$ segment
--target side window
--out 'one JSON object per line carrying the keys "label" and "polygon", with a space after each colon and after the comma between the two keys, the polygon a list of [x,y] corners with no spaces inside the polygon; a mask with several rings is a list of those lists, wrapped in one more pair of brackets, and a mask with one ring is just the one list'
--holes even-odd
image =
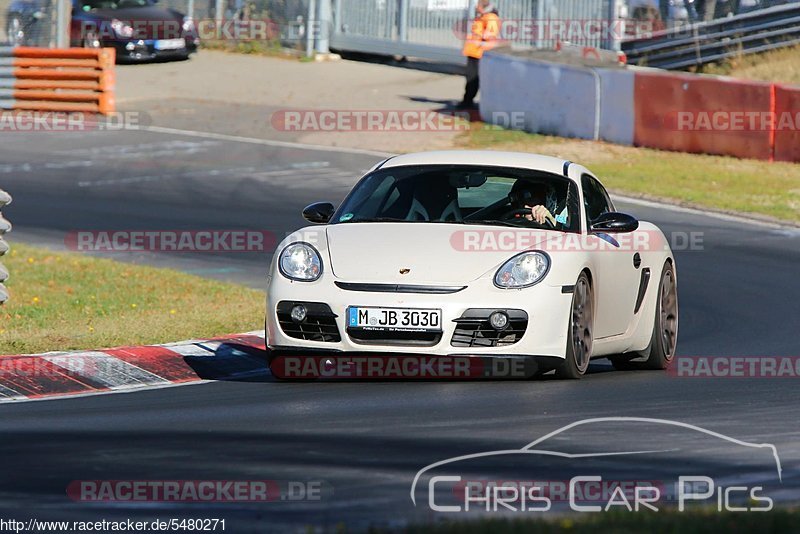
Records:
{"label": "side window", "polygon": [[613,207],[607,193],[601,184],[589,175],[582,176],[582,186],[584,198],[584,207],[588,225],[602,214],[613,211]]}

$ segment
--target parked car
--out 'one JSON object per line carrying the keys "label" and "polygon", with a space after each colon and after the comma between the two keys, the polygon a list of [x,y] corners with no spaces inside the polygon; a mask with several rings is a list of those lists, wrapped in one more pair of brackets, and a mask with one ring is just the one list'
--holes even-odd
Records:
{"label": "parked car", "polygon": [[[173,9],[157,7],[157,0],[73,0],[70,39],[70,46],[91,48],[110,47],[116,48],[118,61],[142,61],[158,59],[185,59],[197,50],[199,43],[196,27],[191,18]],[[46,19],[45,15],[49,9],[45,0],[13,0],[9,8],[7,18],[7,32],[9,45],[37,45],[36,37]]]}

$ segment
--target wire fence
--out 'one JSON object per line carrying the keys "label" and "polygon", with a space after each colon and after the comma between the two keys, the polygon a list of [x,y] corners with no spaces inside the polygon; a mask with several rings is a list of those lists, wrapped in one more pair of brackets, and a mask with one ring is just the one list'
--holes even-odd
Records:
{"label": "wire fence", "polygon": [[[210,41],[209,36],[228,41],[254,41],[254,34],[248,31],[254,21],[269,25],[268,39],[290,47],[304,47],[308,39],[322,39],[336,49],[452,60],[460,60],[460,49],[469,30],[475,0],[151,0],[161,7],[187,14],[208,31],[200,33],[201,41]],[[562,42],[599,48],[620,49],[620,43],[648,31],[701,22],[709,18],[719,19],[800,0],[494,0],[503,22],[503,40],[515,47],[551,48]],[[39,46],[55,46],[57,0],[0,0],[0,44]]]}
{"label": "wire fence", "polygon": [[[269,32],[270,38],[278,39],[286,46],[294,46],[305,39],[309,8],[309,0],[222,0],[220,18],[225,22],[227,34],[233,34],[230,40],[236,40],[237,26],[243,36],[241,40],[251,40],[251,35],[246,31],[241,31],[250,21],[257,21],[267,25],[274,30]],[[209,33],[213,33],[213,25],[210,21],[217,21],[217,0],[162,0],[159,5],[173,9],[188,15],[199,24],[204,21],[210,23],[205,26],[211,29]]]}
{"label": "wire fence", "polygon": [[46,47],[54,45],[56,16],[55,9],[55,3],[49,0],[0,0],[0,44],[39,46]]}

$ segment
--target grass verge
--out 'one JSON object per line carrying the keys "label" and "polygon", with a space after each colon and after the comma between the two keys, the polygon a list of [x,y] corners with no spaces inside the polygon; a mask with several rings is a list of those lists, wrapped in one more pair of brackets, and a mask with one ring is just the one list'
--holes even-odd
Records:
{"label": "grass verge", "polygon": [[285,48],[278,40],[256,41],[246,41],[205,41],[201,42],[201,49],[210,50],[215,50],[238,54],[266,56],[276,58],[302,61],[307,60],[301,50]]}
{"label": "grass verge", "polygon": [[473,123],[470,129],[460,134],[457,144],[464,148],[474,148],[542,153],[576,161],[588,167],[600,177],[608,188],[617,192],[656,199],[664,199],[684,205],[709,208],[720,211],[767,217],[800,224],[800,165],[789,163],[771,163],[754,160],[744,160],[728,157],[688,154],[545,136]]}
{"label": "grass verge", "polygon": [[800,515],[797,511],[783,510],[764,513],[719,513],[715,510],[700,512],[682,512],[661,510],[657,513],[643,512],[608,512],[566,517],[556,520],[534,519],[499,520],[486,520],[470,522],[444,522],[434,525],[410,527],[404,531],[409,534],[463,534],[508,533],[514,534],[571,532],[576,533],[612,533],[616,534],[643,533],[715,534],[720,532],[733,533],[782,533],[795,531]]}
{"label": "grass verge", "polygon": [[56,253],[43,249],[12,243],[12,250],[3,260],[12,275],[8,283],[12,299],[0,309],[0,354],[22,354],[47,351],[103,348],[125,345],[160,343],[264,329],[264,297],[262,292],[231,284],[208,280],[175,271],[135,265],[68,253]]}
{"label": "grass verge", "polygon": [[703,67],[702,73],[725,75],[741,78],[769,82],[776,82],[800,85],[800,46],[796,46],[767,52],[760,54],[754,54],[744,55],[732,58],[718,64],[714,64]]}

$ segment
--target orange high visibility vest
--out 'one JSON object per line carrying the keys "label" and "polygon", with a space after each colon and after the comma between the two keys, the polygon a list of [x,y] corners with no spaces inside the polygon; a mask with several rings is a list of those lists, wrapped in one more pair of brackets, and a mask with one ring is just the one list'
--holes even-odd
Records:
{"label": "orange high visibility vest", "polygon": [[497,14],[493,13],[486,13],[475,18],[472,23],[470,33],[467,38],[462,52],[464,56],[480,59],[485,51],[490,49],[497,45],[497,40],[500,34],[501,26],[501,21]]}

